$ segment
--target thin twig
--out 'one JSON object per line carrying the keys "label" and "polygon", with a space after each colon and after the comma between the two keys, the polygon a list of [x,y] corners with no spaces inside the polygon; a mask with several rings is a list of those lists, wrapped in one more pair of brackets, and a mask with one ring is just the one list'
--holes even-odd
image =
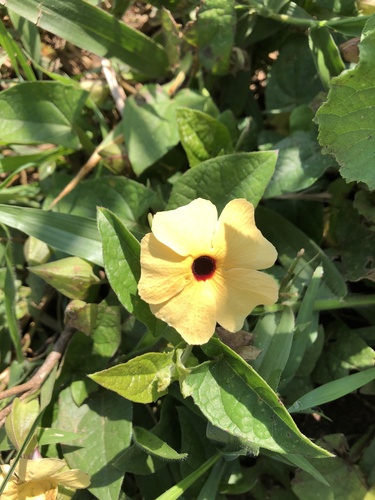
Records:
{"label": "thin twig", "polygon": [[110,91],[115,103],[116,108],[122,117],[125,105],[125,101],[126,97],[124,89],[119,85],[117,80],[115,71],[114,71],[110,61],[104,58],[101,60],[102,64],[102,70],[108,84]]}
{"label": "thin twig", "polygon": [[[61,333],[52,350],[48,355],[43,363],[31,379],[24,383],[1,392],[0,393],[0,400],[21,394],[20,399],[24,399],[39,390],[42,385],[55,366],[61,359],[72,336],[75,330],[70,327],[66,327]],[[11,404],[0,411],[0,426],[4,424],[5,419],[9,414],[11,412],[12,404]]]}

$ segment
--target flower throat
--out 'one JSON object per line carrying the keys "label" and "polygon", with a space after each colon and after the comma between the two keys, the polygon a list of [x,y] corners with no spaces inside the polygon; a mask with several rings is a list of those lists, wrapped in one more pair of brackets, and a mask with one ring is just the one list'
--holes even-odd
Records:
{"label": "flower throat", "polygon": [[214,259],[208,256],[201,256],[194,260],[192,267],[192,271],[194,276],[197,281],[205,281],[212,277],[216,269],[216,263]]}

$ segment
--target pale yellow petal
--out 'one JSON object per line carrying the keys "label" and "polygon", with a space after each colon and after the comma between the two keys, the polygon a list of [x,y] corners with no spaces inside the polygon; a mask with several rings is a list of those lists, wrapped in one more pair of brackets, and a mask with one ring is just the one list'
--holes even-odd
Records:
{"label": "pale yellow petal", "polygon": [[63,486],[75,489],[82,489],[87,488],[90,484],[90,476],[84,472],[78,469],[70,469],[72,470],[67,470],[59,473],[53,476],[57,483]]}
{"label": "pale yellow petal", "polygon": [[210,201],[199,198],[186,205],[174,210],[156,213],[153,219],[152,226],[152,231],[155,236],[160,242],[169,247],[181,256],[186,256],[191,255],[196,257],[210,251],[211,249],[211,240],[217,224],[217,209]]}
{"label": "pale yellow petal", "polygon": [[153,234],[148,234],[142,239],[141,246],[141,277],[138,286],[139,296],[148,303],[152,304],[164,302],[179,293],[193,277],[191,267],[193,261],[191,257],[182,257],[163,244],[159,242]]}
{"label": "pale yellow petal", "polygon": [[244,199],[235,199],[228,203],[225,207],[219,218],[218,224],[213,239],[213,246],[218,257],[222,261],[222,265],[226,268],[266,269],[273,265],[277,257],[277,252],[275,248],[262,234],[255,225],[253,205]]}
{"label": "pale yellow petal", "polygon": [[[4,491],[1,496],[1,500],[19,500],[18,491],[18,483],[16,477],[12,475],[7,483]],[[8,472],[10,468],[10,465],[6,464],[1,466],[0,481],[0,485],[2,485]]]}
{"label": "pale yellow petal", "polygon": [[42,479],[47,478],[61,471],[64,467],[68,467],[65,461],[59,459],[47,458],[32,460],[25,459],[21,458],[18,463],[16,467],[16,472],[21,481],[36,481]]}
{"label": "pale yellow petal", "polygon": [[18,491],[18,500],[56,500],[57,498],[58,489],[57,484],[54,480],[49,478],[37,481],[29,481],[19,486]]}
{"label": "pale yellow petal", "polygon": [[193,281],[186,286],[179,294],[164,303],[150,306],[152,312],[158,317],[176,329],[187,343],[194,345],[198,345],[206,343],[210,339],[214,332],[216,324],[216,302],[217,304],[216,292],[213,280],[205,281]]}
{"label": "pale yellow petal", "polygon": [[235,332],[241,329],[245,319],[256,306],[261,305],[270,305],[275,303],[278,298],[278,283],[269,275],[258,271],[242,269],[232,269],[217,276],[216,281],[220,291],[218,294],[218,303],[217,320],[220,325],[231,332]]}

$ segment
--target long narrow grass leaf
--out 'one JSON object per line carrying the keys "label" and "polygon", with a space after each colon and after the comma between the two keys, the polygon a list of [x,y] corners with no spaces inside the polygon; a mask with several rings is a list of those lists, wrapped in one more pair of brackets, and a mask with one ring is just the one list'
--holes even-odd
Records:
{"label": "long narrow grass leaf", "polygon": [[66,214],[45,211],[37,209],[3,205],[0,205],[0,222],[17,229],[30,236],[34,236],[47,244],[68,254],[81,257],[91,262],[102,265],[102,250],[100,239],[95,220],[83,217]]}
{"label": "long narrow grass leaf", "polygon": [[167,55],[163,48],[149,37],[119,21],[113,16],[82,0],[50,0],[46,1],[34,0],[6,0],[6,7],[40,27],[65,39],[78,47],[85,49],[99,56],[107,58],[115,58],[144,74],[152,78],[165,76],[168,65]]}
{"label": "long narrow grass leaf", "polygon": [[289,413],[306,410],[335,400],[344,396],[354,391],[375,379],[375,368],[370,368],[370,369],[341,378],[327,383],[311,391],[300,398],[288,409]]}

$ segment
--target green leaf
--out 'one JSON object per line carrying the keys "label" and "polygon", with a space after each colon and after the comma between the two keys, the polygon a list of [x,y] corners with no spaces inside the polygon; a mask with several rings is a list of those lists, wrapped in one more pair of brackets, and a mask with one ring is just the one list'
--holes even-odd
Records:
{"label": "green leaf", "polygon": [[318,295],[319,288],[322,280],[323,270],[321,266],[318,266],[313,273],[311,280],[308,285],[299,309],[296,322],[296,330],[293,337],[289,358],[286,364],[283,374],[283,379],[291,379],[295,376],[310,345],[311,336],[315,334],[318,327],[318,313],[314,312],[314,303]]}
{"label": "green leaf", "polygon": [[339,75],[345,68],[344,64],[341,58],[339,50],[328,28],[322,27],[324,28],[311,28],[309,31],[309,44],[322,84],[326,90],[328,90],[330,79]]}
{"label": "green leaf", "polygon": [[[5,426],[8,437],[17,451],[22,447],[29,433],[39,414],[39,404],[37,399],[34,399],[28,402],[22,401],[18,398],[16,398],[13,403],[11,413],[6,420]],[[27,449],[23,452],[26,454],[32,453],[37,444],[35,433],[28,444]]]}
{"label": "green leaf", "polygon": [[[142,184],[126,177],[110,176],[105,176],[98,178],[81,181],[78,186],[60,201],[53,209],[54,211],[87,217],[95,218],[97,214],[97,206],[103,207],[108,209],[115,213],[118,217],[124,221],[128,229],[139,233],[143,228],[138,223],[140,218],[146,214],[150,206],[156,200],[156,194]],[[44,207],[48,207],[53,200],[71,179],[71,176],[60,176],[56,175],[54,180],[55,186],[50,189],[44,203]]]}
{"label": "green leaf", "polygon": [[210,422],[215,426],[249,443],[250,448],[259,447],[282,453],[290,453],[319,458],[329,455],[326,451],[317,446],[302,435],[276,394],[258,374],[241,358],[218,340],[214,338],[203,348],[208,356],[221,356],[215,361],[208,361],[192,369],[190,373],[182,383],[184,397],[191,395],[195,403]]}
{"label": "green leaf", "polygon": [[[339,247],[339,252],[341,256],[341,270],[346,279],[350,281],[357,281],[366,278],[375,281],[375,256],[374,252],[375,244],[375,233],[372,229],[361,217],[350,201],[346,200],[343,204],[337,216],[335,223],[334,235]],[[374,208],[372,205],[372,212]]]}
{"label": "green leaf", "polygon": [[78,119],[88,96],[86,92],[73,86],[64,85],[58,82],[25,82],[9,88],[0,94],[0,113],[1,117],[0,128],[0,144],[37,144],[52,143],[74,149],[78,149],[80,145],[79,139],[74,129],[74,125]]}
{"label": "green leaf", "polygon": [[201,3],[197,16],[198,56],[203,67],[214,74],[225,74],[229,72],[229,67],[230,57],[234,41],[236,18],[235,8],[233,0],[207,0]]}
{"label": "green leaf", "polygon": [[57,260],[28,268],[30,272],[40,277],[64,295],[72,299],[85,299],[91,286],[100,282],[99,278],[94,273],[91,264],[84,260],[78,257],[68,257],[66,258]]}
{"label": "green leaf", "polygon": [[140,277],[140,244],[133,235],[129,232],[121,221],[111,211],[104,209],[99,209],[98,214],[98,225],[103,245],[103,256],[104,264],[107,276],[112,288],[125,308],[138,319],[144,323],[154,332],[156,324],[163,323],[157,321],[151,312],[149,306],[139,297],[137,288]]}
{"label": "green leaf", "polygon": [[30,154],[15,156],[6,156],[0,157],[0,173],[6,173],[13,172],[21,168],[24,169],[35,165],[39,165],[49,161],[52,162],[58,158],[63,154],[65,150],[61,148],[52,148],[45,151],[39,151],[34,154]]}
{"label": "green leaf", "polygon": [[75,255],[102,266],[102,251],[99,234],[97,229],[95,220],[71,215],[49,212],[37,209],[3,205],[0,205],[0,222],[14,228],[18,229],[26,234],[37,238],[51,246],[56,248],[68,254]]}
{"label": "green leaf", "polygon": [[318,143],[316,140],[315,132],[295,131],[295,132],[278,142],[273,146],[278,152],[278,157],[274,174],[265,192],[265,198],[269,198],[305,189],[313,184],[325,171],[329,167],[335,166],[335,162],[332,158],[323,156]]}
{"label": "green leaf", "polygon": [[294,314],[290,308],[285,307],[281,313],[272,314],[268,314],[259,320],[254,330],[254,346],[262,351],[260,354],[251,364],[258,373],[269,385],[272,389],[276,390],[282,373],[284,369],[288,359],[292,343],[294,328]]}
{"label": "green leaf", "polygon": [[143,428],[139,427],[133,427],[133,437],[135,444],[149,454],[164,460],[181,460],[187,457],[187,453],[179,453],[177,452],[161,439],[151,432]]}
{"label": "green leaf", "polygon": [[164,88],[153,85],[147,85],[136,95],[129,98],[126,105],[123,116],[123,129],[129,157],[134,172],[139,175],[147,168],[153,164],[179,143],[179,139],[176,118],[176,108],[186,106],[208,112],[217,111],[210,98],[205,97],[194,91],[187,89],[178,92],[172,99]]}
{"label": "green leaf", "polygon": [[293,403],[293,404],[288,410],[290,413],[298,411],[302,411],[333,401],[346,395],[367,384],[375,379],[375,368],[370,368],[370,369],[335,380],[321,386],[306,394]]}
{"label": "green leaf", "polygon": [[297,470],[296,475],[292,483],[292,490],[299,500],[333,499],[346,498],[371,500],[373,494],[367,492],[366,481],[359,467],[340,457],[334,457],[323,461],[317,460],[313,460],[313,466],[326,480],[326,485],[305,471]]}
{"label": "green leaf", "polygon": [[375,351],[353,330],[347,326],[341,321],[336,321],[326,325],[325,330],[326,336],[329,340],[324,347],[322,354],[319,359],[314,376],[314,380],[320,384],[324,384],[335,379],[343,378],[348,375],[352,371],[365,370],[374,366],[375,362]]}
{"label": "green leaf", "polygon": [[14,347],[18,363],[22,363],[24,359],[21,342],[21,333],[16,311],[17,301],[16,274],[15,273],[12,255],[12,241],[11,236],[7,228],[5,228],[5,233],[7,237],[7,242],[4,249],[6,266],[4,270],[4,307],[5,311],[6,325],[9,331],[9,335]]}
{"label": "green leaf", "polygon": [[8,56],[12,65],[12,68],[15,72],[20,81],[23,81],[22,74],[21,76],[20,70],[22,70],[27,80],[32,81],[36,81],[36,78],[31,68],[28,64],[27,59],[18,45],[14,40],[9,32],[5,27],[2,21],[0,23],[0,44],[4,50],[6,50]]}
{"label": "green leaf", "polygon": [[38,0],[6,0],[7,8],[14,11],[21,16],[36,24],[41,28],[57,35],[77,46],[101,57],[117,59],[122,62],[129,65],[138,71],[152,78],[165,76],[168,64],[167,56],[163,48],[147,36],[119,21],[113,16],[83,0],[50,0],[42,4]]}
{"label": "green leaf", "polygon": [[193,167],[203,161],[228,153],[232,152],[231,138],[228,130],[224,125],[214,118],[203,112],[187,108],[178,108],[176,112],[178,129],[182,145],[184,148],[188,158],[190,166]]}
{"label": "green leaf", "polygon": [[316,115],[316,120],[319,125],[319,134],[318,138],[324,153],[332,154],[341,166],[340,171],[342,175],[347,181],[365,182],[371,190],[375,189],[375,172],[372,163],[375,146],[375,130],[372,111],[375,105],[375,89],[373,84],[375,77],[375,68],[373,62],[375,55],[375,19],[373,15],[366,23],[360,45],[360,61],[354,69],[348,71],[331,81],[330,89],[327,102],[322,105]]}
{"label": "green leaf", "polygon": [[235,198],[245,198],[256,206],[262,197],[273,173],[278,155],[274,152],[256,152],[254,153],[240,153],[223,156],[206,161],[188,171],[176,181],[173,187],[167,208],[172,209],[186,204],[196,198],[200,197],[211,200],[217,207],[220,212],[228,202]]}
{"label": "green leaf", "polygon": [[270,110],[289,110],[298,105],[310,103],[322,88],[308,44],[307,37],[301,34],[293,34],[288,37],[286,42],[281,46],[279,56],[271,68],[269,79],[266,89],[266,107]]}
{"label": "green leaf", "polygon": [[65,431],[57,429],[45,428],[39,428],[38,433],[38,445],[43,446],[51,444],[70,443],[82,438],[82,434],[78,434],[74,432]]}
{"label": "green leaf", "polygon": [[211,457],[204,463],[193,472],[189,475],[183,478],[180,482],[176,484],[171,488],[163,493],[162,495],[158,496],[156,500],[176,500],[180,498],[188,488],[192,485],[215,464],[222,456],[218,453]]}
{"label": "green leaf", "polygon": [[79,434],[79,438],[74,442],[74,446],[65,444],[61,445],[64,457],[71,468],[77,468],[83,470],[91,476],[91,484],[88,491],[102,500],[111,500],[118,498],[123,479],[124,471],[113,465],[114,461],[119,454],[130,445],[132,426],[132,404],[128,401],[111,392],[105,391],[95,392],[86,403],[79,407],[73,402],[69,387],[60,393],[57,409],[56,428],[62,430]]}
{"label": "green leaf", "polygon": [[314,241],[309,238],[301,231],[279,214],[260,205],[257,210],[256,215],[257,225],[265,237],[271,241],[275,246],[278,252],[279,259],[285,268],[289,268],[300,250],[304,249],[305,253],[299,260],[295,272],[302,279],[306,282],[309,282],[317,264],[322,263],[324,271],[323,282],[319,297],[319,299],[327,296],[341,298],[345,296],[347,292],[345,282],[342,276],[333,263]]}
{"label": "green leaf", "polygon": [[171,382],[171,370],[174,365],[173,359],[174,355],[173,351],[169,353],[147,353],[132,359],[126,363],[117,365],[106,370],[90,375],[90,378],[102,386],[115,392],[123,397],[135,402],[144,403],[150,403],[156,400],[166,393],[168,387]]}

